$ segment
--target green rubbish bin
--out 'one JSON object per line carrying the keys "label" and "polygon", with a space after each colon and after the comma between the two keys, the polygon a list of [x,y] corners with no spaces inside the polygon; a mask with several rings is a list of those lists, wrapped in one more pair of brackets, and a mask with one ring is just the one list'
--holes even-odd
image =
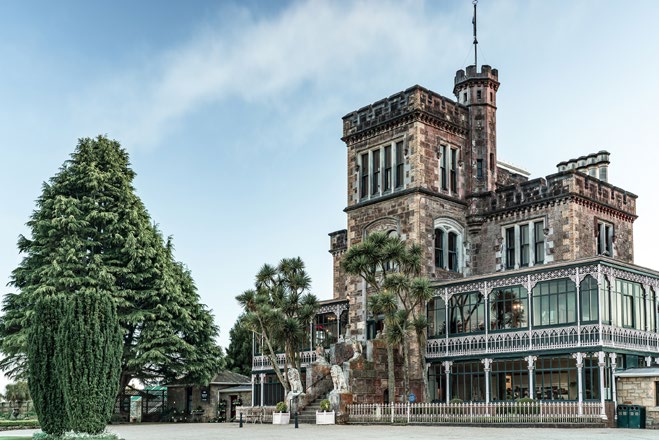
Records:
{"label": "green rubbish bin", "polygon": [[617,405],[617,428],[629,428],[629,409],[630,405]]}
{"label": "green rubbish bin", "polygon": [[628,413],[629,423],[629,428],[638,429],[645,429],[646,425],[646,420],[645,407],[638,405],[629,405]]}

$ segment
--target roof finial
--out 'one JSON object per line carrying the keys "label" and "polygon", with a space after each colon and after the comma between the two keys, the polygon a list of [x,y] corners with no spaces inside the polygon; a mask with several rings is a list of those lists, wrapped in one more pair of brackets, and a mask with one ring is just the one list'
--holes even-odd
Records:
{"label": "roof finial", "polygon": [[473,0],[474,11],[473,20],[472,18],[473,28],[473,34],[474,38],[473,42],[474,46],[474,52],[475,60],[474,64],[477,72],[478,71],[477,54],[477,43],[478,45],[477,36],[477,6],[478,0]]}

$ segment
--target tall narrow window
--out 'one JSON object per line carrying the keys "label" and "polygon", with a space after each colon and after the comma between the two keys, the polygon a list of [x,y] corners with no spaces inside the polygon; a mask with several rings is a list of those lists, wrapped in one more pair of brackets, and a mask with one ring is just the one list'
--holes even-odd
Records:
{"label": "tall narrow window", "polygon": [[545,252],[544,239],[544,222],[540,221],[534,223],[534,259],[535,264],[542,264],[544,261]]}
{"label": "tall narrow window", "polygon": [[369,153],[365,153],[361,155],[361,163],[360,167],[361,175],[361,180],[360,197],[364,198],[368,196],[369,169]]}
{"label": "tall narrow window", "polygon": [[448,270],[453,271],[458,271],[458,266],[457,239],[457,234],[452,232],[448,232]]}
{"label": "tall narrow window", "polygon": [[396,143],[395,147],[396,151],[395,150],[396,160],[396,175],[395,188],[402,188],[404,183],[404,154],[403,141],[401,141]]}
{"label": "tall narrow window", "polygon": [[597,322],[599,317],[599,311],[598,288],[597,281],[592,276],[587,275],[580,284],[580,300],[581,322]]}
{"label": "tall narrow window", "polygon": [[481,90],[477,90],[477,100],[480,101],[482,100],[482,92]]}
{"label": "tall narrow window", "polygon": [[520,225],[520,266],[525,267],[529,266],[529,224]]}
{"label": "tall narrow window", "polygon": [[597,222],[597,242],[598,254],[613,257],[613,225],[603,222]]}
{"label": "tall narrow window", "polygon": [[391,190],[392,180],[392,166],[391,145],[385,146],[384,153],[384,191],[388,191]]}
{"label": "tall narrow window", "polygon": [[434,263],[436,268],[456,272],[461,272],[463,265],[463,253],[461,247],[463,243],[462,239],[464,231],[463,227],[453,220],[445,218],[436,220],[434,227]]}
{"label": "tall narrow window", "polygon": [[375,195],[379,193],[380,191],[380,149],[374,150],[372,154],[373,165],[372,188],[372,194]]}
{"label": "tall narrow window", "polygon": [[450,149],[451,156],[450,159],[450,189],[452,193],[457,193],[457,149]]}
{"label": "tall narrow window", "polygon": [[510,227],[505,230],[506,260],[506,268],[511,269],[515,267],[515,227]]}
{"label": "tall narrow window", "polygon": [[489,155],[489,159],[490,171],[493,172],[495,167],[494,153],[490,153]]}
{"label": "tall narrow window", "polygon": [[443,254],[444,250],[444,231],[440,229],[435,229],[435,267],[440,268],[444,268],[444,256]]}
{"label": "tall narrow window", "polygon": [[478,179],[482,179],[483,177],[483,159],[477,159],[477,177]]}
{"label": "tall narrow window", "polygon": [[447,153],[446,149],[447,150],[446,146],[441,146],[441,160],[440,164],[441,184],[441,189],[443,190],[447,190]]}

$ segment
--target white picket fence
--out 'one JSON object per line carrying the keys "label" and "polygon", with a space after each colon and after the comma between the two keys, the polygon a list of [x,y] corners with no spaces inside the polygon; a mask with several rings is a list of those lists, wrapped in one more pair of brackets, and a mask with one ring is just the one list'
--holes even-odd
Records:
{"label": "white picket fence", "polygon": [[399,423],[404,424],[415,423],[424,423],[439,424],[443,423],[458,424],[524,424],[601,423],[603,418],[602,413],[602,406],[600,402],[583,402],[580,406],[579,402],[552,402],[539,401],[535,402],[503,402],[481,403],[422,403],[360,404],[348,405],[348,423]]}

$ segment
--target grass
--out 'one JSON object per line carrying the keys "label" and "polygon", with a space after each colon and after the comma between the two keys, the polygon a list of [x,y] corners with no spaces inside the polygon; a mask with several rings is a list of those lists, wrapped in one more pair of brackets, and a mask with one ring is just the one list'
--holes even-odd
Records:
{"label": "grass", "polygon": [[0,440],[30,440],[33,438],[30,436],[0,436]]}

